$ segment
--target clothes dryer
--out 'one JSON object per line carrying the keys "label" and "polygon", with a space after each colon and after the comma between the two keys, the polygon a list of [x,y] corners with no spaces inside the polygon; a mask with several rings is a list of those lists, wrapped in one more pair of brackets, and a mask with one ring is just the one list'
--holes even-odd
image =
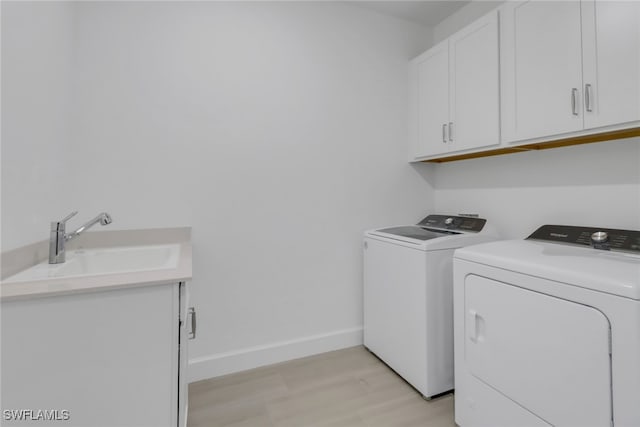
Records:
{"label": "clothes dryer", "polygon": [[455,387],[455,420],[460,427],[489,426],[640,426],[640,232],[636,231],[569,226],[544,225],[524,240],[494,242],[456,250],[454,258]]}

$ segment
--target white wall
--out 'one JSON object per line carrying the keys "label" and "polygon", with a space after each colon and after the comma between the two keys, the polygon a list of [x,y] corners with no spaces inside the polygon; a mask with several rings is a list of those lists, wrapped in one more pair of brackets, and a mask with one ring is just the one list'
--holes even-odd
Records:
{"label": "white wall", "polygon": [[[114,215],[113,229],[192,225],[194,244],[193,301],[199,312],[198,339],[191,344],[192,378],[201,378],[359,342],[362,318],[360,235],[366,228],[417,221],[427,212],[477,212],[493,221],[506,238],[522,238],[544,222],[640,229],[640,139],[603,143],[434,165],[406,164],[406,61],[431,45],[430,30],[344,4],[296,2],[204,2],[2,3],[2,250],[47,238],[48,221],[79,208],[79,222],[104,209]],[[439,41],[490,9],[484,2],[473,2],[434,29],[434,40]]]}
{"label": "white wall", "polygon": [[[602,227],[640,229],[640,138],[514,154],[439,164],[435,169],[435,210],[441,212],[475,212],[491,221],[498,228],[503,238],[524,238],[541,225],[550,223]],[[501,2],[474,1],[452,15],[434,28],[434,39],[439,42],[489,11]]]}
{"label": "white wall", "polygon": [[497,7],[505,1],[477,0],[472,0],[472,1],[445,19],[433,28],[433,34],[434,44],[435,44],[445,39],[451,35]]}
{"label": "white wall", "polygon": [[70,178],[67,160],[70,142],[69,105],[71,75],[72,9],[69,3],[37,2],[10,2],[2,1],[1,8],[2,95],[1,196],[2,208],[1,247],[5,250],[48,238],[50,221],[61,218],[71,211],[68,198]]}
{"label": "white wall", "polygon": [[418,221],[433,205],[427,165],[410,166],[406,161],[407,99],[407,60],[431,45],[429,29],[348,5],[329,2],[180,2],[88,3],[76,4],[74,145],[72,151],[75,205],[85,217],[106,209],[114,218],[113,228],[130,228],[193,225],[194,262],[193,301],[198,311],[198,338],[191,347],[192,380],[361,342],[362,309],[361,234],[366,228]]}
{"label": "white wall", "polygon": [[446,212],[476,212],[493,223],[504,238],[524,238],[543,224],[581,225],[594,227],[640,229],[640,137],[626,140],[603,142],[585,145],[475,159],[441,164],[436,166],[435,197],[436,210]]}

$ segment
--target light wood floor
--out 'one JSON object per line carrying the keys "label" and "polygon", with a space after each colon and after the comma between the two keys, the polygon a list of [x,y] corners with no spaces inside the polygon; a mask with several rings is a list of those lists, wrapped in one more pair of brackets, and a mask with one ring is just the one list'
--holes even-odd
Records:
{"label": "light wood floor", "polygon": [[378,427],[455,427],[453,419],[453,398],[451,394],[428,401],[363,347],[359,346],[314,356],[190,384],[188,427]]}

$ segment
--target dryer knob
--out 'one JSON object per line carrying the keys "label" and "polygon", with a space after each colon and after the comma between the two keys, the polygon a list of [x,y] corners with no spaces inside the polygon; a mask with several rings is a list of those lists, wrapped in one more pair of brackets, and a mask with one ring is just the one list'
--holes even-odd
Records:
{"label": "dryer knob", "polygon": [[444,222],[446,226],[452,225],[454,223],[454,219],[450,217],[448,218],[446,218]]}
{"label": "dryer knob", "polygon": [[608,241],[608,235],[606,232],[602,231],[597,231],[599,232],[594,232],[591,236],[591,238],[592,242],[597,243],[604,243]]}

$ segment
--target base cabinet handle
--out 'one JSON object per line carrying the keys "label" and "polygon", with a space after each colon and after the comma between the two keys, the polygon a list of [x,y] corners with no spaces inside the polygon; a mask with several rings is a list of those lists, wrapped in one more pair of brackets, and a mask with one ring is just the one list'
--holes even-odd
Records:
{"label": "base cabinet handle", "polygon": [[195,339],[196,337],[196,331],[197,323],[196,312],[195,307],[190,307],[188,311],[188,315],[190,316],[191,322],[191,329],[189,333],[188,334],[188,338],[191,339]]}

